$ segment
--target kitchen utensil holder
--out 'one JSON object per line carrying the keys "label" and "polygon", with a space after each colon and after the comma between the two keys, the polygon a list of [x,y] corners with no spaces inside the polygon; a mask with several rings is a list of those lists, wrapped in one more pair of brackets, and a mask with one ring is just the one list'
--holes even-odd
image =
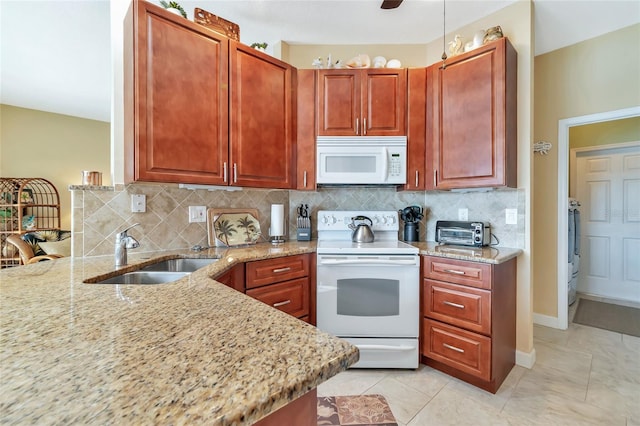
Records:
{"label": "kitchen utensil holder", "polygon": [[419,240],[419,222],[413,223],[406,222],[404,226],[404,241],[407,242],[418,242]]}

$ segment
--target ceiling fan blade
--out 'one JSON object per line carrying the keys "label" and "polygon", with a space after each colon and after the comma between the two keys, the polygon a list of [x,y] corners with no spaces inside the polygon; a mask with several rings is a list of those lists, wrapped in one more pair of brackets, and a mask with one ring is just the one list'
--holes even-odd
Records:
{"label": "ceiling fan blade", "polygon": [[403,0],[383,0],[381,7],[383,9],[392,9],[397,8],[401,4]]}

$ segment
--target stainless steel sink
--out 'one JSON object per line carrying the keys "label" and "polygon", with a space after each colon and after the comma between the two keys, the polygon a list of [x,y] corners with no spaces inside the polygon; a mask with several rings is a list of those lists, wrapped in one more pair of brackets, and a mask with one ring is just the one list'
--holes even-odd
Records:
{"label": "stainless steel sink", "polygon": [[135,271],[116,276],[100,281],[96,282],[96,284],[159,284],[170,283],[190,274],[189,272],[178,272],[156,271]]}
{"label": "stainless steel sink", "polygon": [[141,271],[155,271],[178,272],[193,272],[219,260],[216,258],[178,258],[174,259],[170,259],[157,262],[141,268]]}

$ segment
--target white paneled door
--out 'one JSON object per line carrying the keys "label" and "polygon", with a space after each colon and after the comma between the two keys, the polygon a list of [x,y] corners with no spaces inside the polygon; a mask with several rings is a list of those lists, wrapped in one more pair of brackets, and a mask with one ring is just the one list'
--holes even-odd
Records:
{"label": "white paneled door", "polygon": [[577,153],[576,169],[576,197],[581,204],[581,259],[577,291],[609,298],[640,302],[640,145],[609,149],[586,151]]}

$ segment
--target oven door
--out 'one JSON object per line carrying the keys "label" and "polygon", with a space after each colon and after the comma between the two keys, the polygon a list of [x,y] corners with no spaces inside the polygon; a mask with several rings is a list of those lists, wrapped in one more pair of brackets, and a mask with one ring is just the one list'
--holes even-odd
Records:
{"label": "oven door", "polygon": [[417,338],[419,331],[419,255],[341,255],[317,254],[317,327],[340,337],[404,337]]}

